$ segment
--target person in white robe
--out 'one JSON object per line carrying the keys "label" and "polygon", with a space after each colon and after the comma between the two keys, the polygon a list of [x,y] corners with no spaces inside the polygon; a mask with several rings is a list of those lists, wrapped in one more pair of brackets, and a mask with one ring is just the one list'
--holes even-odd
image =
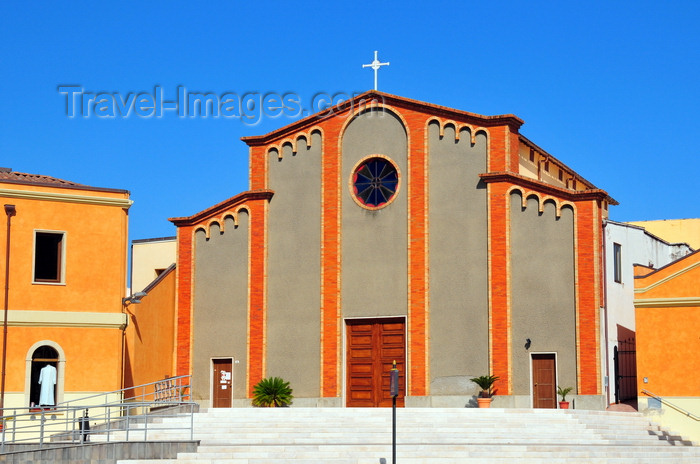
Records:
{"label": "person in white robe", "polygon": [[48,363],[46,366],[42,368],[40,372],[39,383],[41,385],[39,406],[55,406],[54,391],[54,387],[56,383],[56,368]]}

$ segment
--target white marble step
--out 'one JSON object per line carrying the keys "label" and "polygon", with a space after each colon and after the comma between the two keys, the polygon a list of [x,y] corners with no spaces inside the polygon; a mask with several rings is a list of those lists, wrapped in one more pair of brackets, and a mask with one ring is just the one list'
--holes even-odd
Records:
{"label": "white marble step", "polygon": [[[545,462],[630,464],[647,463],[700,463],[700,447],[670,446],[659,429],[639,414],[586,411],[559,411],[496,409],[402,409],[397,411],[398,461],[402,464],[466,464],[477,463],[540,464]],[[281,463],[374,464],[391,462],[391,411],[386,409],[237,409],[213,410],[197,414],[194,419],[194,438],[202,441],[197,453],[181,453],[176,460],[145,460],[119,461],[119,464],[273,464]],[[156,424],[148,424],[148,439],[172,439],[184,433],[166,428],[190,424],[188,418],[166,418]],[[129,440],[143,439],[143,432],[130,432]],[[123,435],[115,434],[109,440],[124,439]]]}

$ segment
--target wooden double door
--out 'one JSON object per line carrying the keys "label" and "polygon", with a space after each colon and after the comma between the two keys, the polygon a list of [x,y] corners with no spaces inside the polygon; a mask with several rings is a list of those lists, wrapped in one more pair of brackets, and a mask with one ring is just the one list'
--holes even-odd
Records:
{"label": "wooden double door", "polygon": [[397,398],[397,406],[403,406],[405,393],[406,345],[405,320],[401,318],[373,319],[350,320],[346,321],[347,345],[346,357],[347,361],[346,372],[346,407],[390,407],[392,403],[392,398],[390,394],[390,372],[395,360],[399,373],[399,394]]}

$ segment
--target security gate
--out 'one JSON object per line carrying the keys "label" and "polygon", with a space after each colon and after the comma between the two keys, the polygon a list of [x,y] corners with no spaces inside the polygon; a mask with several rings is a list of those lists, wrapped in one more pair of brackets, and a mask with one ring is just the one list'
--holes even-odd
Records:
{"label": "security gate", "polygon": [[618,341],[618,346],[614,347],[615,394],[615,402],[618,403],[637,398],[637,392],[636,352],[636,342],[635,338]]}

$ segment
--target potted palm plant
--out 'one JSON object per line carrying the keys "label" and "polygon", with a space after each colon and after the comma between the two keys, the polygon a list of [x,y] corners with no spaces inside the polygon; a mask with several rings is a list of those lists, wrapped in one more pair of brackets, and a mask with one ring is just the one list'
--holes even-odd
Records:
{"label": "potted palm plant", "polygon": [[487,375],[470,379],[479,386],[481,390],[477,398],[479,408],[489,408],[492,398],[492,387],[495,382],[500,378],[494,375]]}
{"label": "potted palm plant", "polygon": [[562,409],[569,409],[569,403],[566,399],[566,395],[572,391],[572,387],[564,387],[559,386],[557,390],[557,393],[561,396],[561,400],[559,403],[559,408]]}
{"label": "potted palm plant", "polygon": [[282,378],[277,377],[263,378],[254,386],[252,405],[259,407],[288,407],[291,403],[293,398],[292,394],[293,390],[289,386],[289,382],[285,382]]}

